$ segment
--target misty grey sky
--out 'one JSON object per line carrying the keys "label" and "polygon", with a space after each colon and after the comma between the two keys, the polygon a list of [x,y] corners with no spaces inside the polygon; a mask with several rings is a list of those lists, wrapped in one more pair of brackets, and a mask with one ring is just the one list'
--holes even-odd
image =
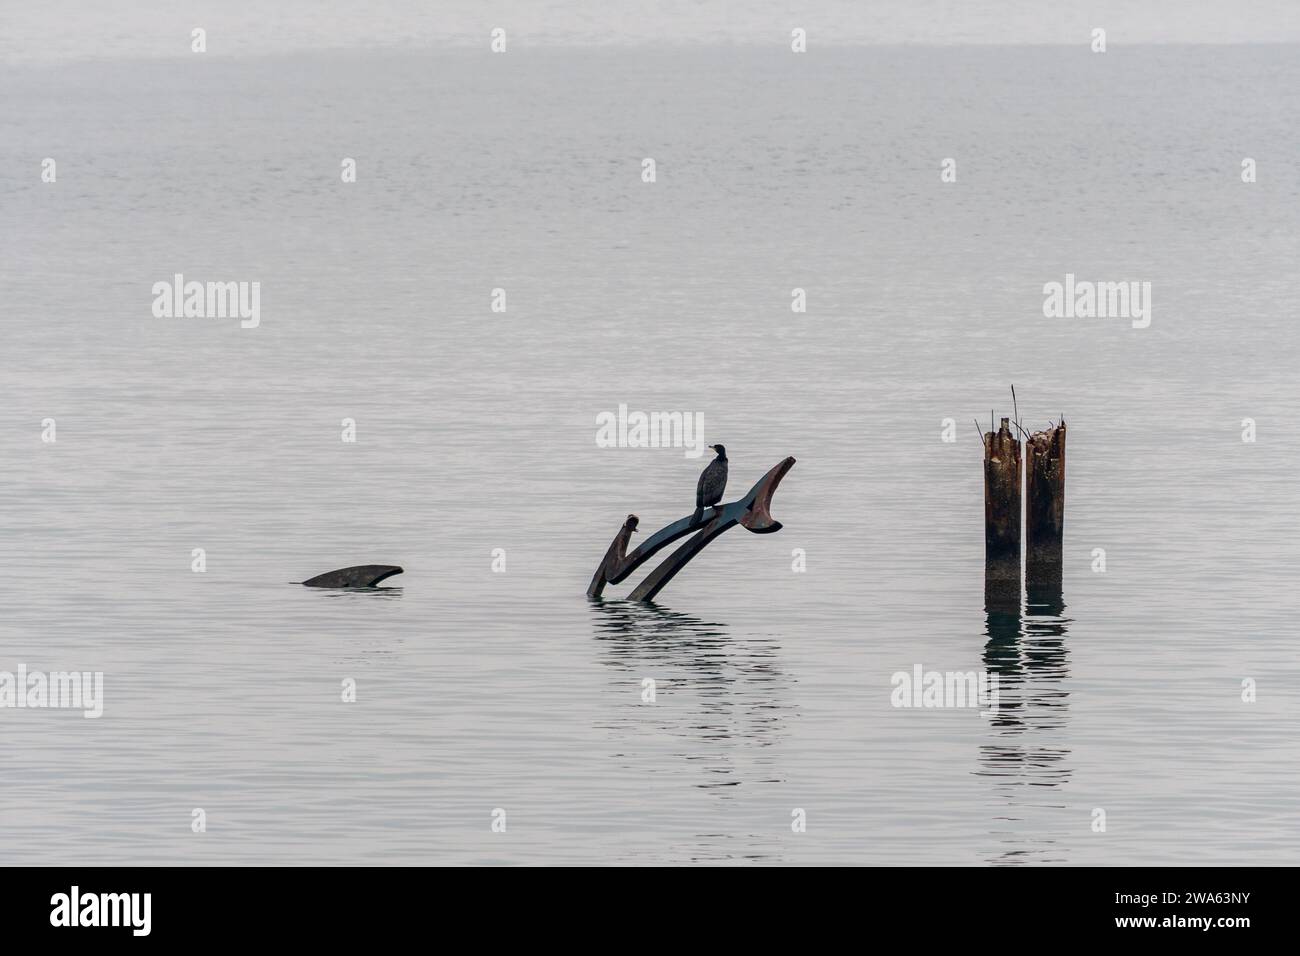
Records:
{"label": "misty grey sky", "polygon": [[1300,2],[1289,0],[837,0],[461,0],[0,0],[0,58],[13,62],[90,57],[156,57],[188,54],[189,31],[199,25],[207,30],[209,55],[252,55],[300,50],[382,46],[429,48],[486,44],[490,29],[503,26],[515,47],[603,44],[786,44],[794,26],[808,30],[810,51],[821,45],[898,44],[1087,44],[1092,27],[1105,27],[1110,49],[1136,44],[1300,42]]}

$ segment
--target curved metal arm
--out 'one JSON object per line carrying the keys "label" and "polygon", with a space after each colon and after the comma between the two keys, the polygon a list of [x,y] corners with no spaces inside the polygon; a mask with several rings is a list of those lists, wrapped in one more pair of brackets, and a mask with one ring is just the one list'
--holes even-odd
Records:
{"label": "curved metal arm", "polygon": [[774,533],[783,526],[770,515],[771,498],[783,477],[797,461],[792,457],[788,457],[775,466],[741,498],[728,504],[715,506],[705,511],[699,510],[670,524],[654,534],[629,555],[625,550],[639,522],[637,515],[628,515],[591,580],[587,593],[590,598],[600,597],[607,583],[617,584],[624,580],[662,548],[688,534],[698,532],[694,538],[678,549],[629,596],[631,600],[651,600],[685,564],[717,536],[738,524],[755,533]]}

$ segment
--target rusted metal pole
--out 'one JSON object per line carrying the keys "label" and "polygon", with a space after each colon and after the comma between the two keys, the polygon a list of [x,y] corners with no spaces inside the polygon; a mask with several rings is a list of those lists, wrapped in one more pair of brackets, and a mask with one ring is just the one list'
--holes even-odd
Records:
{"label": "rusted metal pole", "polygon": [[1063,554],[1063,531],[1065,492],[1065,452],[1066,426],[1063,420],[1057,426],[1032,434],[1026,444],[1026,580],[1031,588],[1040,584],[1050,588],[1055,583],[1059,589]]}
{"label": "rusted metal pole", "polygon": [[1012,432],[1009,418],[1002,418],[998,431],[984,433],[985,540],[986,546],[986,581],[993,582],[1002,580],[1015,581],[1019,590],[1021,549],[1021,447],[1018,437]]}

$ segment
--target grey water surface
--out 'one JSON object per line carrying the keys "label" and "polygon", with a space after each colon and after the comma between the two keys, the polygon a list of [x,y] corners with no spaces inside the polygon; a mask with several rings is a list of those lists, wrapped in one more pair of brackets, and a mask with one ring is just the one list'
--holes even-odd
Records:
{"label": "grey water surface", "polygon": [[[1043,864],[1294,863],[1300,854],[1296,622],[1300,208],[1300,46],[1152,46],[841,46],[793,56],[784,41],[758,46],[386,50],[72,59],[0,65],[0,669],[103,671],[105,713],[0,708],[0,863],[716,863]],[[677,449],[597,448],[595,417],[619,407],[697,413],[730,454],[730,501],[787,454],[799,459],[772,502],[780,533],[727,532],[648,606],[584,598],[590,576],[628,512],[649,532],[690,512],[702,459]],[[1010,382],[1027,426],[1069,422],[1064,588],[1059,600],[998,617],[984,609],[980,421],[1011,413]],[[991,671],[1002,678],[1003,712],[892,707],[891,675],[915,667]],[[1152,321],[1044,318],[1043,285],[1065,277],[1152,283]],[[152,285],[178,273],[198,281],[260,281],[262,321],[154,317]],[[321,592],[291,583],[348,564],[402,564],[383,592]],[[57,183],[40,181],[42,158],[57,159]],[[807,313],[791,312],[791,289],[807,290]],[[1240,181],[1244,157],[1258,161],[1258,182]],[[957,160],[957,182],[939,181],[944,158]],[[357,160],[357,182],[340,181],[343,158]]]}

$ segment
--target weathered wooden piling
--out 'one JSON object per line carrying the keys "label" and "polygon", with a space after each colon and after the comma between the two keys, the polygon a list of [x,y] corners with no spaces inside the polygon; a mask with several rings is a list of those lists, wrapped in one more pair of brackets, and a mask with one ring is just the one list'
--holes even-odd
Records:
{"label": "weathered wooden piling", "polygon": [[1058,425],[1030,435],[1026,445],[1026,505],[1025,514],[1026,580],[1031,587],[1042,585],[1050,589],[1054,583],[1059,587],[1063,556],[1063,532],[1065,493],[1065,452],[1066,426],[1063,420]]}
{"label": "weathered wooden piling", "polygon": [[1014,580],[1019,589],[1021,554],[1021,446],[1018,438],[1012,431],[1009,418],[1002,418],[999,431],[984,433],[986,580],[992,582],[1000,580]]}

